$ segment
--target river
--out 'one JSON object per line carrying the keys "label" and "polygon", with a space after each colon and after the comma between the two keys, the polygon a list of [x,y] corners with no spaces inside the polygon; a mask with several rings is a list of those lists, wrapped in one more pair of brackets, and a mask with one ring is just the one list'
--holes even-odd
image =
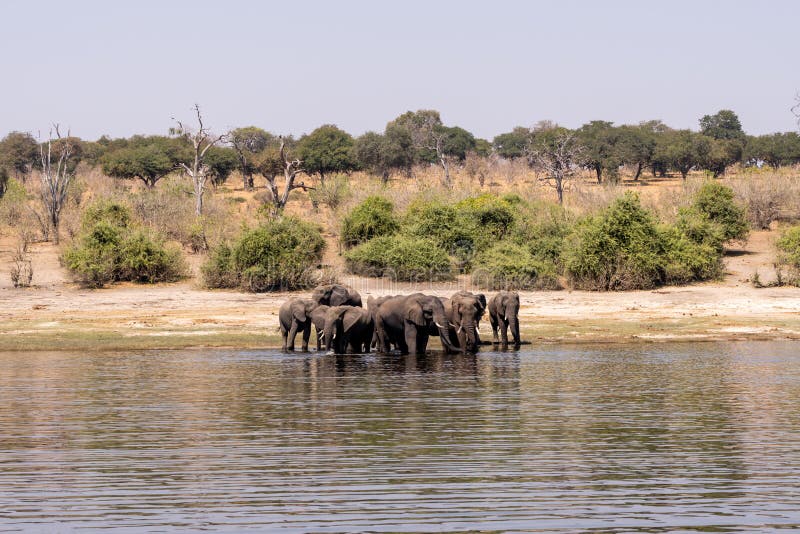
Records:
{"label": "river", "polygon": [[117,353],[0,353],[0,531],[81,531],[91,528],[140,531],[426,532],[459,530],[577,532],[754,531],[800,528],[800,344],[793,342],[742,342],[730,343],[523,347],[519,352],[483,352],[476,356],[347,356],[211,350]]}

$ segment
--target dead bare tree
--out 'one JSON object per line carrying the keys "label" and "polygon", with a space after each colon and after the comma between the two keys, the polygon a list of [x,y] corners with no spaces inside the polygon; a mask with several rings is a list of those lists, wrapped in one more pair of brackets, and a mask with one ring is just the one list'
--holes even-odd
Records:
{"label": "dead bare tree", "polygon": [[574,133],[562,127],[549,127],[543,130],[536,131],[529,146],[529,157],[539,169],[543,171],[544,175],[541,179],[556,190],[559,204],[563,204],[563,194],[565,183],[574,176],[579,167],[579,160],[583,150],[581,146],[576,140]]}
{"label": "dead bare tree", "polygon": [[[41,198],[47,217],[47,223],[52,227],[54,243],[59,244],[59,225],[62,210],[66,202],[68,190],[73,174],[68,165],[75,149],[69,131],[66,138],[62,138],[60,134],[59,125],[55,123],[54,128],[57,143],[54,148],[53,130],[51,130],[47,142],[40,144],[41,172]],[[54,155],[57,159],[54,165]]]}
{"label": "dead bare tree", "polygon": [[[286,140],[282,135],[279,139],[279,151],[266,155],[258,165],[258,170],[266,180],[274,213],[278,213],[283,210],[288,201],[291,190],[300,189],[307,191],[315,189],[303,182],[295,183],[297,177],[306,172],[300,159],[291,157],[287,151]],[[284,182],[283,192],[280,192],[276,179],[279,174],[283,174]]]}
{"label": "dead bare tree", "polygon": [[452,182],[450,174],[450,157],[445,150],[445,145],[449,131],[443,125],[439,116],[438,112],[426,111],[423,110],[416,113],[413,119],[414,124],[411,130],[412,141],[416,147],[429,150],[435,153],[438,161],[444,170],[443,185],[448,189],[452,188]]}
{"label": "dead bare tree", "polygon": [[208,168],[204,161],[205,156],[209,149],[225,139],[225,134],[214,136],[204,125],[199,105],[195,104],[194,109],[198,125],[196,130],[173,118],[179,126],[171,131],[185,138],[192,143],[193,150],[188,162],[181,162],[179,165],[192,180],[194,188],[195,202],[195,212],[198,217],[202,215],[203,205],[203,197],[208,174]]}

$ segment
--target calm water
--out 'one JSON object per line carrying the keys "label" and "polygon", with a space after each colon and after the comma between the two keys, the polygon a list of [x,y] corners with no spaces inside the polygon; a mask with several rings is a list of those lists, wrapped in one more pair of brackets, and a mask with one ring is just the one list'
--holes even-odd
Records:
{"label": "calm water", "polygon": [[277,530],[298,532],[483,530],[488,531],[577,531],[632,532],[800,529],[800,344],[787,342],[583,347],[550,346],[513,353],[483,353],[476,357],[432,355],[421,357],[283,355],[273,352],[190,351],[93,354],[35,353],[0,354],[0,530],[68,531],[101,528],[142,531]]}

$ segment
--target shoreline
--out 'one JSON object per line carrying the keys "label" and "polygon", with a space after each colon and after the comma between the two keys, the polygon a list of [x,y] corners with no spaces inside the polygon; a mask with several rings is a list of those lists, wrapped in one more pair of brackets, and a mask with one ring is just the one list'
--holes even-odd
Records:
{"label": "shoreline", "polygon": [[[280,349],[281,340],[277,325],[277,311],[283,300],[295,296],[305,296],[309,292],[256,294],[198,289],[188,282],[155,286],[125,284],[98,290],[88,290],[70,286],[0,290],[0,351],[49,351],[164,350],[193,348]],[[757,289],[744,285],[725,285],[717,283],[661,288],[656,290],[607,293],[576,291],[521,291],[520,325],[522,339],[532,344],[577,343],[638,343],[800,339],[800,289],[787,287]],[[362,279],[356,286],[365,300],[371,295],[405,293],[419,290],[440,296],[448,296],[460,288],[445,284],[421,288],[393,286],[387,290],[374,281]],[[483,340],[492,339],[488,319],[484,317],[481,326]],[[432,340],[432,349],[439,345]]]}

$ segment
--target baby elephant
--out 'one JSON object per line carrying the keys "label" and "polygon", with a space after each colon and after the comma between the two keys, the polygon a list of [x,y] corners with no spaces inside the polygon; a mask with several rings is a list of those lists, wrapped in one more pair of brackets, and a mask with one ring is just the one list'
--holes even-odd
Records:
{"label": "baby elephant", "polygon": [[[488,308],[493,335],[493,342],[497,343],[501,341],[503,345],[508,345],[508,334],[507,332],[510,327],[515,346],[519,346],[521,342],[520,338],[518,318],[520,303],[519,294],[516,292],[500,291],[489,300],[488,304]],[[500,330],[500,339],[498,339],[498,327]]]}
{"label": "baby elephant", "polygon": [[324,333],[324,328],[326,316],[330,306],[322,304],[314,308],[311,314],[311,319],[314,326],[317,343],[317,351],[320,351],[322,346],[322,341]]}
{"label": "baby elephant", "polygon": [[307,351],[310,336],[312,321],[311,313],[317,305],[314,301],[305,299],[294,298],[283,303],[279,310],[279,316],[280,328],[283,339],[283,350],[294,350],[296,336],[298,331],[303,331],[302,351]]}
{"label": "baby elephant", "polygon": [[326,315],[324,330],[325,346],[326,350],[337,354],[369,352],[374,330],[374,320],[369,310],[360,307],[344,306],[330,307]]}

